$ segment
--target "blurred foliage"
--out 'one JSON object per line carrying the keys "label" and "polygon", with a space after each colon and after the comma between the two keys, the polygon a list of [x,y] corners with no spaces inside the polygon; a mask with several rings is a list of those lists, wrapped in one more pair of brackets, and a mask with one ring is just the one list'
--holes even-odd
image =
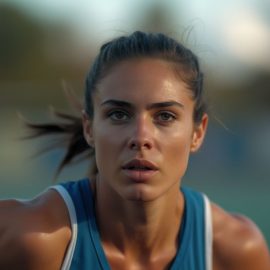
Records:
{"label": "blurred foliage", "polygon": [[77,62],[73,61],[72,57],[73,43],[71,39],[72,35],[67,26],[55,23],[47,24],[12,6],[3,3],[0,8],[0,81],[6,81],[10,82],[21,81],[29,81],[52,80],[64,77],[74,78],[81,74],[83,68],[79,66]]}
{"label": "blurred foliage", "polygon": [[36,77],[40,78],[43,74],[48,64],[43,45],[44,43],[44,35],[42,27],[37,21],[26,15],[22,12],[8,5],[4,6],[0,6],[0,35],[1,39],[0,46],[0,56],[1,60],[0,65],[0,75],[2,80],[19,80]]}

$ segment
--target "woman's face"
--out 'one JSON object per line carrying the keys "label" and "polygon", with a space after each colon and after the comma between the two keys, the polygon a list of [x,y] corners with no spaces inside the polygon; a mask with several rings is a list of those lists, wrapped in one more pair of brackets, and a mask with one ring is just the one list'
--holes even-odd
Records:
{"label": "woman's face", "polygon": [[191,97],[191,92],[175,73],[170,63],[156,59],[136,59],[122,62],[114,66],[100,82],[94,95],[94,116],[93,120],[84,119],[84,130],[86,139],[95,149],[97,166],[99,171],[98,178],[99,184],[111,196],[115,195],[127,200],[150,201],[162,196],[171,190],[179,189],[179,183],[186,170],[190,152],[198,149],[202,142],[207,124],[207,116],[205,115],[201,124],[195,126],[193,120],[194,102]]}

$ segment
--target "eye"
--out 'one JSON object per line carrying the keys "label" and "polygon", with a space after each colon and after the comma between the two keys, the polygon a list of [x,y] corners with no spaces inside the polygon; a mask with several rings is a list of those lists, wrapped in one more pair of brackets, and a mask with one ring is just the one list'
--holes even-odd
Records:
{"label": "eye", "polygon": [[165,123],[174,121],[176,118],[176,117],[173,113],[165,111],[161,112],[159,112],[156,117],[157,121],[160,122]]}
{"label": "eye", "polygon": [[108,114],[108,117],[112,120],[117,122],[118,120],[118,122],[123,121],[127,121],[129,118],[129,114],[126,112],[122,110],[112,110],[114,111],[110,111]]}

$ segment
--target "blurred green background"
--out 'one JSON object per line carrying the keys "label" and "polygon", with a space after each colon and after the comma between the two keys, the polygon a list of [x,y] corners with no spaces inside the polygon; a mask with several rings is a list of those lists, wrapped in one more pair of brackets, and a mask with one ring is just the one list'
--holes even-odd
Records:
{"label": "blurred green background", "polygon": [[[233,1],[214,2],[209,0],[201,1],[138,1],[110,0],[82,1],[60,0],[56,1],[2,0],[0,4],[0,128],[0,198],[14,197],[27,198],[35,195],[51,184],[59,160],[63,155],[63,151],[56,149],[50,153],[39,156],[34,156],[47,142],[43,140],[19,140],[25,133],[25,128],[18,116],[18,112],[33,123],[50,120],[49,105],[70,113],[70,109],[63,94],[63,81],[80,96],[83,92],[85,76],[92,60],[101,44],[113,37],[136,30],[155,31],[162,31],[176,38],[192,48],[200,58],[206,76],[205,87],[210,106],[210,125],[205,144],[198,154],[192,156],[189,168],[183,183],[194,187],[206,193],[214,201],[230,211],[243,213],[253,219],[263,232],[270,245],[270,77],[270,2],[261,0]],[[85,177],[87,170],[87,161],[66,169],[57,180],[62,181]]]}

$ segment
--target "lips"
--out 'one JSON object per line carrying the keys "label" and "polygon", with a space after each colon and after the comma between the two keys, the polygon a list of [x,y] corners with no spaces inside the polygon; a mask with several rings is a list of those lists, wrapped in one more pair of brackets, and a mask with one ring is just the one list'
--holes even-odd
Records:
{"label": "lips", "polygon": [[140,170],[144,171],[151,170],[156,170],[158,169],[156,165],[153,163],[147,160],[137,159],[135,159],[130,161],[123,166],[123,169],[128,170]]}
{"label": "lips", "polygon": [[158,168],[154,163],[147,160],[138,159],[134,159],[126,163],[122,168],[125,175],[131,180],[137,183],[142,183],[148,181],[158,172]]}

